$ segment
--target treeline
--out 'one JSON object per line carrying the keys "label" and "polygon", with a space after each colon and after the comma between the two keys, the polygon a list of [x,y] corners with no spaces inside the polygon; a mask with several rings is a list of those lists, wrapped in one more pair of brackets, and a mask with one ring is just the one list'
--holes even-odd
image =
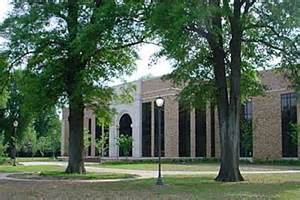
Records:
{"label": "treeline", "polygon": [[[24,84],[24,72],[21,70],[17,70],[11,74],[11,75],[8,85],[5,89],[6,96],[2,102],[0,109],[0,151],[0,156],[11,156],[13,148],[15,147],[17,152],[17,156],[25,157],[32,156],[57,156],[60,152],[60,128],[61,126],[58,113],[56,107],[46,106],[43,108],[34,106],[30,100],[32,93],[30,88],[30,84]],[[16,120],[18,122],[18,126],[14,128],[13,124]]]}

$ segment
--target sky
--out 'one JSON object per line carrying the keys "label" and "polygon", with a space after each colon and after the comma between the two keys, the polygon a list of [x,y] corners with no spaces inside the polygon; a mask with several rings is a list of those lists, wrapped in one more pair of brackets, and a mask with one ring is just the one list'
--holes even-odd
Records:
{"label": "sky", "polygon": [[[170,63],[165,59],[164,58],[160,59],[159,59],[157,63],[150,66],[149,64],[151,60],[151,55],[159,50],[159,47],[151,44],[145,44],[138,47],[137,46],[138,50],[139,58],[136,62],[137,68],[133,73],[131,76],[126,76],[119,80],[115,80],[113,84],[113,85],[117,84],[122,83],[123,80],[130,81],[138,80],[140,78],[146,76],[160,76],[171,72],[172,70]],[[10,3],[9,5],[10,0],[0,0],[0,23],[5,18],[10,9]],[[0,41],[1,43],[1,38]]]}

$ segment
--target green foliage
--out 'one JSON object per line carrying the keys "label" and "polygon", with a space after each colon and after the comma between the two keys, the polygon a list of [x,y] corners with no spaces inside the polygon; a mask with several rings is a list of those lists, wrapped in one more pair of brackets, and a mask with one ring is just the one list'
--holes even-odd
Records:
{"label": "green foliage", "polygon": [[[171,60],[175,70],[165,78],[172,80],[179,87],[185,86],[180,95],[179,100],[193,105],[197,107],[205,106],[208,100],[214,101],[217,92],[215,82],[215,73],[213,68],[212,41],[213,36],[220,36],[220,41],[214,41],[220,42],[225,54],[224,62],[226,67],[225,71],[227,80],[227,87],[229,91],[231,80],[231,69],[232,53],[231,48],[232,30],[231,23],[233,19],[233,1],[226,1],[220,5],[215,4],[209,1],[203,1],[157,0],[153,2],[151,13],[147,21],[147,27],[153,30],[153,36],[160,44],[163,47],[160,52],[156,54],[156,59],[164,56]],[[243,8],[249,6],[247,11],[242,9],[241,18],[242,37],[241,56],[241,99],[244,100],[250,96],[262,94],[264,87],[260,82],[256,70],[278,66],[276,62],[269,62],[275,58],[280,58],[281,65],[291,74],[299,76],[299,36],[299,28],[300,8],[295,1],[274,1],[276,0],[262,3],[254,2],[252,6],[248,0],[243,2]],[[220,17],[223,25],[219,28],[212,25],[212,19]]]}
{"label": "green foliage", "polygon": [[292,144],[297,145],[298,143],[299,138],[298,140],[298,138],[300,130],[300,124],[296,124],[290,123],[289,126],[289,136],[290,134]]}
{"label": "green foliage", "polygon": [[6,152],[7,152],[8,145],[9,144],[5,143],[4,139],[4,135],[2,133],[0,136],[0,159],[2,159],[2,158],[7,156]]}
{"label": "green foliage", "polygon": [[52,156],[55,157],[56,152],[58,152],[60,148],[61,141],[60,140],[60,132],[58,132],[55,130],[53,130],[53,131],[47,134],[47,136],[42,136],[38,139],[37,144],[37,149],[43,157],[46,153],[52,153]]}
{"label": "green foliage", "polygon": [[8,93],[6,89],[3,89],[2,93],[0,93],[0,109],[2,109],[6,107],[6,105],[8,98]]}
{"label": "green foliage", "polygon": [[[0,31],[9,38],[7,54],[9,63],[15,66],[26,63],[24,80],[26,83],[26,90],[31,91],[31,95],[27,96],[33,110],[42,110],[57,104],[58,102],[63,103],[68,103],[70,95],[81,94],[85,103],[94,103],[96,98],[99,107],[107,104],[112,99],[113,93],[108,84],[113,78],[117,78],[125,74],[130,74],[135,67],[136,51],[132,46],[142,41],[144,37],[141,18],[144,16],[139,10],[144,6],[142,2],[127,1],[122,3],[115,1],[103,1],[100,5],[96,6],[93,1],[77,1],[72,3],[77,6],[72,7],[66,2],[50,2],[43,4],[26,1],[17,3],[13,3],[13,10],[0,27]],[[72,15],[70,10],[75,9],[76,14]]]}
{"label": "green foliage", "polygon": [[91,146],[91,134],[89,130],[85,129],[84,130],[84,148],[86,149]]}
{"label": "green foliage", "polygon": [[[0,109],[0,131],[3,131],[5,136],[4,140],[12,147],[15,142],[17,145],[17,149],[19,153],[27,155],[34,155],[37,151],[37,140],[42,136],[46,137],[56,131],[56,136],[60,131],[60,123],[59,118],[56,112],[55,108],[40,111],[36,113],[32,108],[28,102],[27,97],[31,95],[31,91],[27,91],[24,81],[24,71],[20,70],[16,70],[12,75],[11,73],[11,79],[7,87],[8,94],[8,99],[5,108]],[[12,124],[16,119],[19,123],[17,130],[16,137],[13,137],[14,131],[15,131]],[[57,141],[57,139],[52,141],[51,136],[47,139],[51,142]],[[39,147],[43,147],[42,142],[41,141]],[[41,148],[41,151],[44,152],[43,148]]]}
{"label": "green foliage", "polygon": [[243,119],[245,120],[241,120],[240,127],[241,131],[241,135],[240,144],[242,150],[245,151],[245,157],[252,156],[247,154],[250,153],[252,153],[253,145],[253,141],[252,124],[252,120]]}
{"label": "green foliage", "polygon": [[133,142],[133,138],[132,137],[121,133],[119,137],[117,139],[117,144],[119,147],[120,151],[122,151],[127,158],[129,154],[131,149],[132,149]]}
{"label": "green foliage", "polygon": [[1,109],[5,108],[8,98],[8,93],[7,88],[9,80],[8,74],[7,71],[7,64],[5,56],[2,54],[0,54],[0,109]]}
{"label": "green foliage", "polygon": [[11,75],[13,79],[9,83],[7,87],[8,96],[7,102],[5,108],[0,109],[0,131],[3,131],[5,135],[5,140],[11,146],[13,142],[12,139],[14,132],[13,121],[17,120],[19,125],[18,126],[15,140],[21,140],[27,127],[30,123],[32,119],[32,115],[27,111],[24,101],[23,79],[23,73],[20,71],[16,71]]}
{"label": "green foliage", "polygon": [[37,139],[37,134],[32,125],[33,124],[30,124],[25,131],[22,140],[17,141],[17,151],[19,152],[21,151],[27,154],[27,155],[30,154],[33,156],[35,155],[38,150]]}
{"label": "green foliage", "polygon": [[[22,65],[25,71],[24,82],[26,94],[24,98],[28,105],[26,110],[36,113],[50,110],[54,107],[61,107],[69,104],[69,108],[79,111],[85,105],[92,105],[97,112],[108,109],[114,93],[109,84],[113,79],[132,73],[135,67],[135,62],[137,55],[134,45],[142,42],[145,36],[145,30],[143,26],[144,13],[140,11],[144,6],[144,1],[89,1],[76,0],[72,1],[50,1],[43,3],[32,1],[12,1],[13,10],[0,26],[0,34],[6,36],[8,42],[5,46],[8,63],[13,68]],[[69,156],[84,156],[70,153]],[[84,135],[81,129],[79,134]],[[70,150],[72,150],[72,144],[70,144]],[[70,127],[71,130],[77,127]]]}
{"label": "green foliage", "polygon": [[109,137],[109,133],[102,133],[102,134],[99,139],[96,140],[96,147],[99,153],[100,158],[103,157],[104,157],[104,155],[108,149],[109,147],[109,142],[108,144]]}

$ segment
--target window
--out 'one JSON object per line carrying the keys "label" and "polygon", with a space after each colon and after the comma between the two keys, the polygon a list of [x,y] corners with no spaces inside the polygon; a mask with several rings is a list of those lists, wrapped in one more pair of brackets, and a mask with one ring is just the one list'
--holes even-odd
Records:
{"label": "window", "polygon": [[151,102],[147,102],[142,104],[142,156],[145,157],[151,157]]}
{"label": "window", "polygon": [[179,104],[179,121],[178,125],[179,131],[179,156],[182,157],[190,157],[190,109],[185,107],[184,105]]}
{"label": "window", "polygon": [[252,121],[252,102],[250,101],[248,101],[243,104],[242,103],[241,109],[240,128],[240,157],[252,157],[253,148],[253,144]]}
{"label": "window", "polygon": [[[155,121],[154,128],[155,141],[154,148],[154,154],[157,158],[158,154],[158,125],[159,127],[158,120],[158,108],[154,102],[154,123]],[[165,152],[164,151],[164,107],[166,105],[162,105],[164,106],[161,108],[161,125],[160,123],[161,129],[161,156],[164,156]]]}
{"label": "window", "polygon": [[296,152],[298,151],[297,144],[298,143],[297,138],[296,132],[292,127],[292,125],[297,123],[297,117],[296,98],[296,94],[294,93],[290,93],[286,94],[282,94],[281,97],[281,109],[282,129],[282,153],[283,157],[297,157],[298,153]]}
{"label": "window", "polygon": [[196,109],[195,112],[196,132],[196,157],[206,157],[206,110],[204,109]]}

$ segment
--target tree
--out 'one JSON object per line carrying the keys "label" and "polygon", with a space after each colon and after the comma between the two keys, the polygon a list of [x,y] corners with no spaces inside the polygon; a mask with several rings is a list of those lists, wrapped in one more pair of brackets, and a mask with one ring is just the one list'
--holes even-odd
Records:
{"label": "tree", "polygon": [[6,108],[5,107],[7,102],[8,96],[7,88],[4,80],[5,80],[6,73],[6,69],[7,63],[4,55],[0,55],[0,85],[0,109]]}
{"label": "tree", "polygon": [[101,158],[103,158],[105,153],[108,149],[109,145],[108,147],[109,134],[108,133],[104,133],[104,127],[102,126],[103,127],[102,130],[102,134],[99,139],[96,140],[96,147],[99,153],[100,162],[101,162]]}
{"label": "tree", "polygon": [[78,0],[71,0],[67,1],[48,1],[48,3],[41,3],[33,1],[14,1],[13,10],[1,26],[1,32],[9,38],[7,54],[10,67],[15,67],[22,64],[26,66],[26,83],[31,93],[32,103],[36,109],[45,110],[49,107],[61,103],[68,106],[70,111],[69,120],[69,157],[66,172],[71,173],[85,173],[83,159],[84,144],[83,133],[83,113],[85,105],[97,102],[96,106],[100,107],[108,104],[112,97],[113,90],[107,84],[112,79],[131,72],[134,68],[134,62],[137,56],[133,46],[143,41],[145,35],[141,23],[144,14],[140,11],[143,4],[135,1],[92,0],[88,1]]}
{"label": "tree", "polygon": [[[220,146],[221,151],[220,160],[220,169],[216,181],[239,181],[243,180],[239,170],[240,111],[242,98],[244,89],[255,86],[251,89],[259,89],[257,82],[251,74],[260,67],[275,66],[270,60],[276,57],[280,59],[281,64],[286,63],[290,59],[299,61],[299,6],[296,1],[270,1],[261,3],[255,0],[217,0],[201,1],[195,0],[187,1],[153,0],[152,9],[147,25],[154,31],[154,36],[163,48],[156,57],[165,56],[173,61],[175,70],[171,77],[175,83],[188,86],[182,91],[185,95],[190,97],[192,103],[199,105],[206,105],[207,99],[214,99],[217,105],[219,122]],[[247,79],[251,81],[249,86]]]}
{"label": "tree", "polygon": [[123,152],[126,157],[126,159],[128,158],[131,148],[132,150],[133,139],[132,137],[124,134],[120,134],[118,138],[117,139],[117,145],[119,146],[119,150]]}
{"label": "tree", "polygon": [[[6,104],[4,108],[0,109],[0,131],[4,132],[4,138],[5,142],[9,145],[8,149],[12,158],[15,151],[16,153],[16,145],[23,137],[26,130],[32,119],[32,115],[26,112],[26,107],[24,101],[24,91],[22,86],[23,84],[22,80],[23,78],[23,73],[19,70],[15,70],[11,75],[12,79],[8,83],[6,87],[7,89],[8,96]],[[18,126],[16,134],[13,126],[13,121],[18,121]]]}
{"label": "tree", "polygon": [[28,155],[35,156],[36,153],[38,149],[37,148],[37,134],[35,130],[34,129],[32,124],[29,124],[25,131],[24,132],[24,136],[23,134],[22,140],[18,140],[17,143],[17,152],[22,152],[26,154],[24,155]]}

